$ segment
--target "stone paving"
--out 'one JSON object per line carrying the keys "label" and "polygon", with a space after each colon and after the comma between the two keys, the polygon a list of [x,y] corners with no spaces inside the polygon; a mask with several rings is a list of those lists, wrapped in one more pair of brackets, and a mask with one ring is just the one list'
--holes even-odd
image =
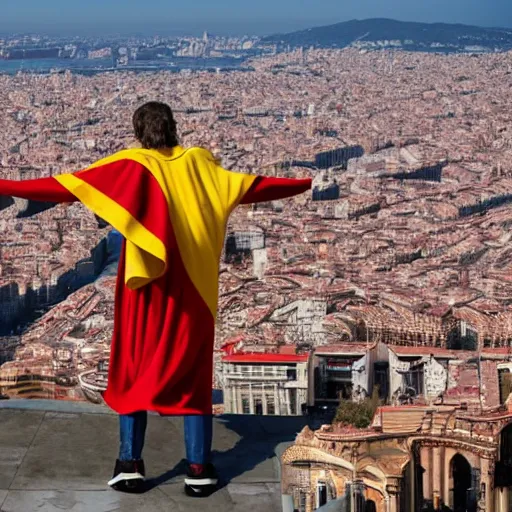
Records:
{"label": "stone paving", "polygon": [[117,511],[138,512],[182,511],[257,512],[278,512],[282,511],[280,491],[278,454],[291,442],[306,423],[305,418],[289,418],[242,416],[218,416],[214,424],[214,460],[221,477],[221,488],[207,499],[191,499],[183,493],[184,460],[183,423],[182,418],[162,418],[152,414],[149,418],[144,456],[147,468],[148,491],[141,495],[125,495],[109,489],[106,483],[111,477],[118,446],[118,423],[116,415],[104,407],[78,403],[48,401],[8,400],[0,403],[0,512],[112,512]]}

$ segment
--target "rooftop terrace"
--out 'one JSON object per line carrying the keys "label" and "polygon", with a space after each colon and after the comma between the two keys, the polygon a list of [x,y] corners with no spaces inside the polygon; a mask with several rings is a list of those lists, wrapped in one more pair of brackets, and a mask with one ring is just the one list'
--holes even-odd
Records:
{"label": "rooftop terrace", "polygon": [[82,403],[32,400],[8,400],[0,404],[0,512],[27,512],[36,510],[42,512],[90,512],[137,511],[156,512],[173,510],[183,512],[197,510],[231,512],[251,510],[251,512],[277,512],[281,510],[279,454],[293,441],[306,422],[304,418],[296,417],[218,416],[214,424],[214,460],[221,477],[220,489],[208,498],[201,500],[186,497],[183,491],[184,463],[183,422],[181,418],[164,418],[150,414],[144,456],[146,462],[148,491],[141,495],[126,495],[111,490],[107,485],[117,453],[118,441],[118,423],[116,415],[105,407]]}

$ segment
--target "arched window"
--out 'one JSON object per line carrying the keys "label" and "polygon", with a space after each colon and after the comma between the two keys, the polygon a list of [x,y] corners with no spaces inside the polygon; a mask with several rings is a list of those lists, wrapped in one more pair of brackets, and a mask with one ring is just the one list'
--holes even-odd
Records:
{"label": "arched window", "polygon": [[500,397],[500,403],[504,405],[507,399],[509,395],[512,390],[512,375],[509,368],[500,368],[498,370],[498,374]]}
{"label": "arched window", "polygon": [[471,466],[465,457],[457,453],[452,459],[450,465],[450,470],[453,486],[451,490],[452,498],[453,512],[476,512],[476,508],[477,502],[475,498],[475,492],[473,478],[473,473]]}
{"label": "arched window", "polygon": [[322,481],[317,482],[316,497],[316,508],[319,508],[326,504],[328,500],[327,487],[326,483]]}
{"label": "arched window", "polygon": [[510,424],[501,431],[500,438],[500,457],[496,464],[495,471],[495,483],[496,487],[512,487],[512,424]]}
{"label": "arched window", "polygon": [[510,424],[502,430],[500,437],[500,461],[504,464],[512,469],[512,424]]}

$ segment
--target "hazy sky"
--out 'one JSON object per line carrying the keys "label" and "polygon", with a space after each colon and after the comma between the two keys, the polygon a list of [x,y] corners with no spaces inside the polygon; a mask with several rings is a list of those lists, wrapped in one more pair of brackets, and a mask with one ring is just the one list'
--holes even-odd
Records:
{"label": "hazy sky", "polygon": [[506,0],[187,0],[183,1],[167,0],[0,0],[0,32],[41,31],[57,33],[117,32],[174,33],[199,32],[206,30],[215,33],[242,33],[265,34],[289,31],[348,20],[381,17],[410,21],[464,23],[485,26],[512,27],[512,0]]}

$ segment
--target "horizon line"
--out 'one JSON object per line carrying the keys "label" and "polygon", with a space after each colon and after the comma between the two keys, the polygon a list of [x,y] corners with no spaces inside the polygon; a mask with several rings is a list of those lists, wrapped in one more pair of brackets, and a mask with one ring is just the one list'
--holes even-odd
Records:
{"label": "horizon line", "polygon": [[[131,28],[135,25],[136,21],[125,22],[126,30],[120,27],[111,31],[101,29],[101,27],[110,23],[108,20],[99,24],[91,20],[77,25],[69,22],[57,25],[53,28],[44,27],[28,29],[3,29],[0,22],[0,36],[25,36],[72,37],[153,37],[157,36],[176,37],[196,37],[191,33],[206,32],[215,37],[229,37],[230,30],[229,26],[233,26],[232,37],[264,37],[272,35],[284,35],[311,29],[320,29],[355,22],[382,21],[409,24],[459,26],[495,30],[512,31],[512,26],[482,25],[462,22],[444,21],[430,21],[404,20],[395,18],[379,17],[370,17],[368,18],[353,18],[329,23],[320,21],[312,22],[303,28],[287,29],[280,31],[275,29],[268,31],[262,27],[267,24],[273,25],[284,24],[306,24],[306,20],[297,20],[277,22],[268,20],[256,21],[249,19],[228,21],[218,20],[214,22],[198,22],[194,20],[185,20],[175,25],[164,29],[161,25],[167,22],[156,21],[150,24],[153,28],[147,28],[143,30]],[[240,24],[258,26],[254,33],[246,29],[236,30],[235,27]],[[72,35],[65,32],[80,30],[81,33]],[[207,24],[217,26],[217,28],[208,29]],[[223,26],[222,30],[218,28],[219,24]],[[82,32],[90,31],[90,35]],[[67,31],[64,26],[68,27]]]}

